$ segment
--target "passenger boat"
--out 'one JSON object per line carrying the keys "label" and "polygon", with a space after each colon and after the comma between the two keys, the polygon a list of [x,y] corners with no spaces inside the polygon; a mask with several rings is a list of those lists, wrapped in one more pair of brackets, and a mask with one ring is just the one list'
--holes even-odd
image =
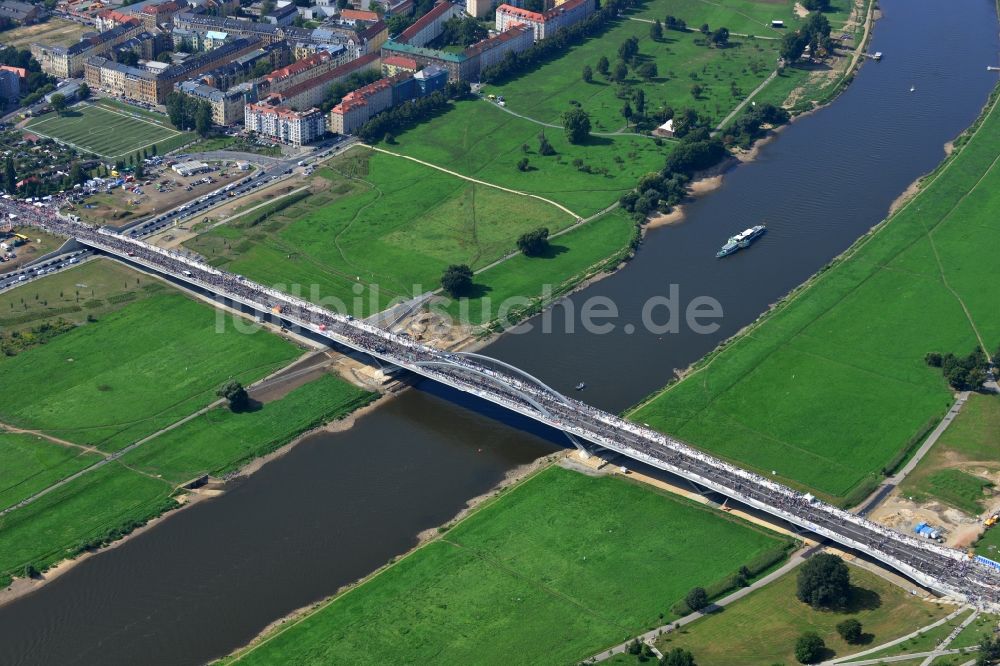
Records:
{"label": "passenger boat", "polygon": [[575,386],[575,390],[579,391],[582,390],[586,388],[586,384],[584,382],[580,382]]}
{"label": "passenger boat", "polygon": [[758,225],[747,229],[731,237],[715,255],[720,258],[734,253],[740,249],[748,247],[751,243],[762,235],[766,230],[765,225]]}

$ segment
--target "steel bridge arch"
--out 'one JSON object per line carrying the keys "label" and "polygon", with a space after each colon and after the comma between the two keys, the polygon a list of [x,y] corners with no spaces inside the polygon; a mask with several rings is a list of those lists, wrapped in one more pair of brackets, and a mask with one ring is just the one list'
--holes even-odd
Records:
{"label": "steel bridge arch", "polygon": [[[453,361],[445,360],[435,360],[433,361],[415,361],[411,364],[418,367],[441,367],[468,372],[494,383],[498,381],[496,378],[480,370],[457,364]],[[527,402],[545,416],[555,420],[555,416],[533,397],[521,390],[504,384],[504,389],[513,393]],[[563,434],[573,443],[575,447],[585,454],[589,455],[587,448],[572,434],[560,429]],[[486,359],[495,360],[481,355],[474,355]],[[564,402],[566,398],[557,393]],[[528,373],[519,373],[529,377]],[[534,380],[538,383],[544,385],[538,380]],[[497,362],[503,365],[507,365],[502,362]]]}

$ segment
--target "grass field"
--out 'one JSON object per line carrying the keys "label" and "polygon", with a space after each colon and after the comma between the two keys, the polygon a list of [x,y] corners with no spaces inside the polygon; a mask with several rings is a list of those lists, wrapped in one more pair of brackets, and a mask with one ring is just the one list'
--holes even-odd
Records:
{"label": "grass field", "polygon": [[73,447],[63,446],[48,441],[40,437],[0,432],[0,509],[6,508],[66,477],[100,460],[100,456],[95,453],[89,453]]}
{"label": "grass field", "polygon": [[896,645],[876,651],[865,657],[874,659],[902,655],[919,653],[931,650],[943,640],[968,617],[971,611],[966,611],[949,620],[941,625],[927,630]]}
{"label": "grass field", "polygon": [[291,291],[298,284],[303,296],[318,302],[335,296],[356,316],[366,316],[397,297],[409,298],[437,287],[447,265],[460,262],[477,269],[516,250],[516,238],[524,232],[543,226],[554,232],[573,224],[573,217],[551,204],[469,182],[408,160],[359,148],[333,161],[316,173],[327,178],[324,188],[265,219],[255,211],[200,236],[186,244],[215,264]]}
{"label": "grass field", "polygon": [[69,46],[78,42],[83,34],[95,30],[92,26],[51,16],[47,21],[38,24],[20,27],[0,33],[0,45],[28,49],[32,43],[39,43],[48,45]]}
{"label": "grass field", "polygon": [[930,452],[925,456],[900,486],[900,493],[919,501],[936,499],[976,517],[983,509],[984,490],[989,484],[988,480],[972,474],[973,470],[985,468],[1000,469],[1000,449],[997,444],[997,434],[1000,430],[1000,396],[972,393],[960,413],[944,432]]}
{"label": "grass field", "polygon": [[166,285],[142,273],[128,268],[117,262],[102,258],[90,260],[71,269],[60,272],[0,294],[0,327],[9,330],[36,326],[43,322],[62,318],[75,323],[84,323],[88,316],[101,317],[166,289]]}
{"label": "grass field", "polygon": [[242,656],[239,663],[440,663],[573,663],[644,628],[661,624],[670,606],[692,587],[730,575],[742,564],[784,543],[778,537],[695,504],[613,477],[594,478],[553,466],[473,514],[441,537]]}
{"label": "grass field", "polygon": [[189,141],[192,135],[170,128],[165,121],[158,122],[138,111],[117,109],[105,105],[81,104],[70,108],[61,116],[54,113],[47,114],[31,121],[25,128],[29,132],[65,143],[85,153],[91,153],[110,159],[127,158],[135,153],[156,145],[158,152],[162,154]]}
{"label": "grass field", "polygon": [[[690,28],[697,30],[702,23],[707,23],[713,30],[719,27],[726,27],[732,32],[780,39],[784,33],[796,28],[804,22],[794,11],[795,0],[727,0],[723,3],[709,2],[702,0],[647,0],[633,16],[649,20],[659,18],[662,22],[668,14],[684,20]],[[825,13],[836,36],[846,20],[850,10],[851,0],[835,0],[831,11]],[[784,20],[786,28],[782,29],[770,28],[771,20]]]}
{"label": "grass field", "polygon": [[173,485],[130,470],[115,462],[85,475],[30,504],[0,518],[0,585],[12,575],[22,576],[25,565],[30,563],[40,571],[65,558],[75,555],[89,544],[102,542],[111,534],[124,532],[175,505],[171,497]]}
{"label": "grass field", "polygon": [[106,316],[95,324],[86,324],[11,358],[0,359],[0,419],[17,426],[37,429],[77,443],[96,445],[112,451],[143,437],[214,400],[216,386],[232,376],[247,384],[299,355],[296,347],[263,331],[243,335],[229,326],[219,333],[213,309],[172,292],[151,296]]}
{"label": "grass field", "polygon": [[[600,36],[573,47],[563,56],[501,86],[488,86],[484,92],[502,94],[510,110],[547,123],[560,124],[560,116],[576,100],[590,115],[595,132],[613,132],[625,129],[625,120],[621,113],[623,102],[616,94],[617,85],[596,72],[597,60],[604,56],[614,65],[619,45],[632,36],[639,39],[640,60],[655,62],[659,77],[647,82],[641,81],[632,70],[627,83],[645,92],[647,113],[666,106],[676,109],[692,107],[717,123],[774,71],[778,53],[778,41],[732,37],[728,49],[711,48],[694,43],[703,39],[702,33],[666,31],[660,42],[651,40],[648,23],[623,19]],[[581,70],[586,63],[595,71],[591,84],[581,80]],[[803,77],[801,71],[789,69],[787,77],[799,82]],[[700,84],[704,91],[695,99],[690,91],[693,84]]]}
{"label": "grass field", "polygon": [[[628,250],[636,229],[634,222],[622,211],[613,211],[550,241],[551,253],[541,257],[516,256],[475,276],[476,294],[468,298],[449,302],[446,308],[448,315],[459,321],[476,325],[488,322],[502,315],[513,322],[543,306],[589,276],[605,269],[612,269]],[[514,304],[505,314],[498,312],[501,305],[506,302]]]}
{"label": "grass field", "polygon": [[930,350],[967,355],[981,340],[991,352],[1000,344],[1000,311],[994,306],[1000,293],[1000,269],[986,240],[1000,232],[1000,170],[995,163],[1000,150],[1000,113],[992,106],[972,140],[959,140],[960,149],[927,182],[922,192],[874,233],[864,238],[843,258],[741,336],[700,362],[695,371],[631,413],[629,417],[685,439],[728,458],[840,501],[856,501],[926,428],[945,414],[953,398],[940,373],[922,361]]}
{"label": "grass field", "polygon": [[[855,590],[850,606],[845,612],[817,611],[795,598],[797,572],[793,571],[726,608],[720,613],[708,616],[660,639],[657,645],[663,653],[678,646],[692,651],[699,666],[758,666],[772,664],[797,664],[793,654],[796,638],[808,630],[819,634],[833,653],[825,658],[841,657],[905,635],[942,617],[952,610],[914,598],[904,590],[862,569],[850,566],[851,580]],[[847,645],[836,632],[836,624],[849,617],[858,618],[870,640],[864,646]]]}
{"label": "grass field", "polygon": [[266,454],[283,445],[299,434],[323,423],[343,417],[372,400],[376,395],[364,391],[336,377],[327,375],[296,389],[279,400],[264,404],[258,411],[235,413],[224,407],[217,408],[159,436],[123,458],[123,462],[133,468],[165,479],[173,483],[183,483],[203,474],[221,476],[252,459]]}
{"label": "grass field", "polygon": [[[610,137],[592,137],[586,145],[570,145],[561,128],[544,127],[505,112],[493,104],[480,100],[466,100],[455,103],[449,111],[397,136],[397,145],[382,145],[386,149],[408,155],[480,180],[552,199],[583,217],[592,215],[615,203],[622,194],[631,190],[642,175],[661,168],[670,149],[670,142],[658,147],[650,138],[627,134]],[[538,136],[542,131],[555,149],[556,155],[540,156]],[[529,170],[523,173],[515,167],[522,156],[529,159]],[[575,159],[595,172],[587,173],[574,166]],[[601,169],[607,169],[607,174],[597,173]],[[525,153],[521,146],[529,146]]]}
{"label": "grass field", "polygon": [[[21,576],[28,562],[41,570],[92,545],[114,540],[151,518],[177,505],[171,497],[178,485],[205,473],[224,474],[291,441],[294,437],[315,426],[342,417],[375,397],[336,377],[327,375],[304,385],[254,411],[236,414],[222,408],[204,414],[150,441],[120,460],[84,475],[0,519],[0,586],[12,575]],[[98,456],[23,436],[0,435],[0,509],[46,487],[97,460]]]}

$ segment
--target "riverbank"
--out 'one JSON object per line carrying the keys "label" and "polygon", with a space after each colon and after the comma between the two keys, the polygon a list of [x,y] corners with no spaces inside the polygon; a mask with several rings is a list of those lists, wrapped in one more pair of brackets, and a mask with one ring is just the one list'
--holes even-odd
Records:
{"label": "riverbank", "polygon": [[[789,541],[734,518],[616,476],[585,474],[546,462],[514,485],[499,491],[458,519],[432,532],[431,539],[365,581],[283,623],[223,663],[340,662],[347,654],[352,663],[382,663],[405,651],[414,660],[469,661],[489,635],[493,653],[519,662],[526,655],[546,654],[548,659],[570,663],[669,615],[671,602],[680,598],[691,585],[726,579],[744,563],[750,567],[785,555]],[[396,617],[409,617],[406,641],[398,640]],[[645,548],[628,547],[637,531],[644,536]],[[672,536],[677,530],[692,535],[682,544]],[[669,560],[673,576],[656,575]],[[656,529],[670,523],[675,531]]]}
{"label": "riverbank", "polygon": [[[965,355],[999,324],[981,299],[997,281],[986,276],[992,261],[982,255],[987,249],[969,245],[962,225],[976,224],[991,211],[969,201],[977,189],[1000,177],[994,170],[997,143],[991,135],[1000,124],[995,92],[978,121],[955,142],[956,151],[923,180],[918,193],[826,267],[738,334],[724,342],[685,373],[685,377],[632,408],[628,416],[688,440],[719,455],[845,505],[856,503],[880,477],[877,470],[892,471],[905,456],[915,434],[946,412],[952,398],[942,378],[923,363],[924,354],[931,349]],[[935,329],[907,325],[917,311],[936,322]],[[777,401],[788,416],[776,419],[772,411]],[[959,272],[959,265],[980,267],[975,274]],[[845,359],[864,359],[863,368]],[[882,378],[875,386],[870,379],[873,372]],[[828,349],[838,349],[837,359],[829,357]],[[823,333],[811,333],[820,320]],[[850,423],[837,416],[852,413]],[[858,322],[863,322],[864,334],[857,333]]]}

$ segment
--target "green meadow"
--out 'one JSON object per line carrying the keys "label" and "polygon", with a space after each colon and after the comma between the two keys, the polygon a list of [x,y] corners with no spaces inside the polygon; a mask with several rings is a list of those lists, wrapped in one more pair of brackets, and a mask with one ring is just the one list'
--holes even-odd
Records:
{"label": "green meadow", "polygon": [[0,431],[0,510],[17,503],[57,481],[93,464],[101,459],[100,455],[69,446],[64,446],[33,435],[6,433]]}
{"label": "green meadow", "polygon": [[229,663],[370,664],[393,662],[456,664],[479,663],[574,663],[639,631],[664,623],[671,605],[691,589],[733,575],[742,564],[789,545],[787,540],[708,508],[614,477],[592,477],[552,466],[489,503],[427,545],[296,622],[282,626],[262,642],[233,657]]}
{"label": "green meadow", "polygon": [[1000,344],[1000,270],[992,244],[984,241],[1000,233],[1000,170],[995,166],[1000,147],[1000,115],[992,106],[972,138],[959,140],[960,149],[926,181],[922,192],[888,221],[749,330],[704,359],[686,378],[634,410],[629,416],[687,440],[724,457],[847,504],[857,500],[878,481],[881,469],[894,466],[917,439],[947,411],[953,397],[939,370],[927,367],[923,357],[930,351],[967,355],[981,340],[990,353]]}

